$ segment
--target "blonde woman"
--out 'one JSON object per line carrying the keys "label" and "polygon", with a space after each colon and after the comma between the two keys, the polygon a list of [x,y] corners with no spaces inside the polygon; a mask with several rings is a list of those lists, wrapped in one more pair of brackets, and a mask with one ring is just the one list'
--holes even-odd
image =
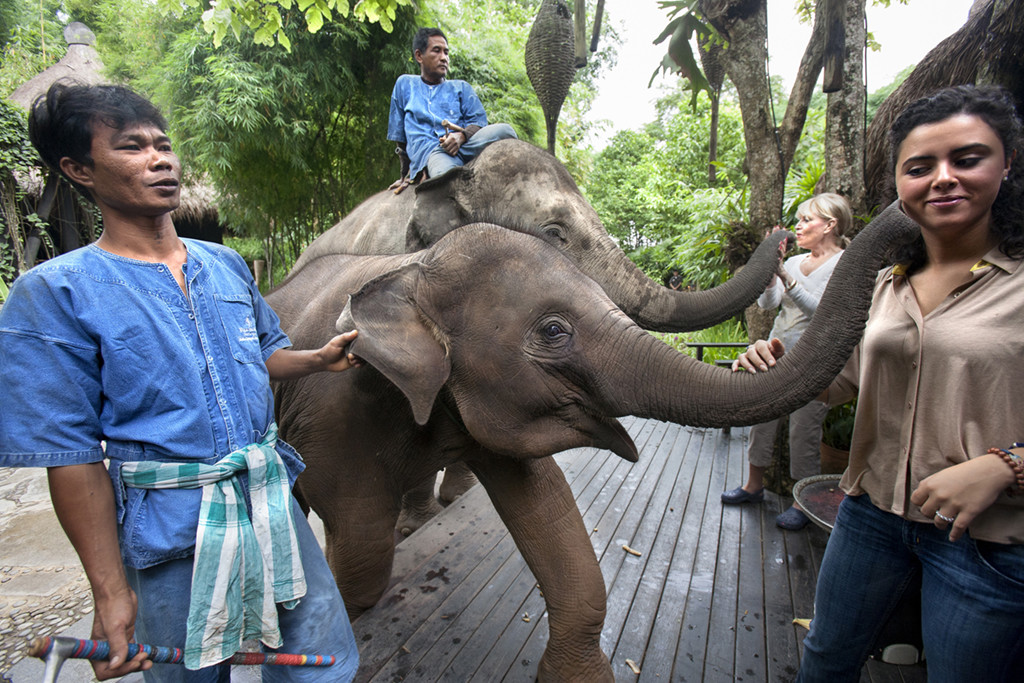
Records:
{"label": "blonde woman", "polygon": [[[846,235],[852,223],[852,211],[846,199],[835,193],[822,193],[804,202],[797,209],[796,241],[799,248],[808,250],[786,260],[757,302],[761,308],[771,309],[782,305],[768,339],[779,339],[788,349],[793,346],[807,327],[844,248],[849,241]],[[829,405],[816,400],[790,414],[789,422],[790,474],[795,480],[821,473],[819,446],[822,432],[822,424]],[[772,458],[778,420],[753,426],[750,433],[748,478],[743,486],[721,493],[721,501],[726,504],[759,503],[763,500],[763,475]],[[795,502],[792,507],[776,517],[777,526],[789,530],[800,530],[810,521]],[[733,364],[733,370],[741,369],[738,360]]]}

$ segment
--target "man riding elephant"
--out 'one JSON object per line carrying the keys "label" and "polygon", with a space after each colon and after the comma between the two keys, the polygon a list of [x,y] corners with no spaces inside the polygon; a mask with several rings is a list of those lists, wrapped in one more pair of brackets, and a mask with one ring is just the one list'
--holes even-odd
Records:
{"label": "man riding elephant", "polygon": [[445,36],[439,28],[421,28],[414,37],[413,54],[421,69],[420,76],[404,75],[399,77],[392,92],[389,116],[388,139],[397,143],[397,151],[402,161],[402,177],[388,188],[399,194],[419,177],[438,177],[457,166],[461,166],[475,157],[488,145],[498,140],[518,137],[508,124],[488,124],[484,108],[472,87],[466,81],[446,79],[449,66],[449,47]]}

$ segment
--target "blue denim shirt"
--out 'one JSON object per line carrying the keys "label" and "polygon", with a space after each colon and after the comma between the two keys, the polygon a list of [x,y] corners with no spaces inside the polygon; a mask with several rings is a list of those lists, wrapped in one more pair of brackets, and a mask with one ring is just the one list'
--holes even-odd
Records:
{"label": "blue denim shirt", "polygon": [[447,132],[441,124],[445,119],[463,128],[470,125],[487,126],[487,118],[482,104],[470,85],[462,80],[445,80],[436,85],[428,85],[419,75],[403,75],[398,78],[392,92],[389,115],[388,140],[406,144],[406,152],[410,160],[410,177],[414,177],[425,166],[430,152],[439,147],[439,138]]}
{"label": "blue denim shirt", "polygon": [[[212,463],[241,447],[259,440],[275,417],[266,359],[277,349],[291,345],[275,314],[262,298],[241,256],[224,246],[184,239],[188,254],[184,269],[188,298],[165,265],[123,258],[91,245],[43,263],[17,278],[0,313],[0,382],[4,398],[0,419],[0,466],[57,466],[97,462],[109,457],[125,564],[139,569],[192,554],[202,489],[143,491],[122,486],[117,463],[132,460],[193,461]],[[279,450],[293,480],[304,466],[291,447],[279,441]]]}

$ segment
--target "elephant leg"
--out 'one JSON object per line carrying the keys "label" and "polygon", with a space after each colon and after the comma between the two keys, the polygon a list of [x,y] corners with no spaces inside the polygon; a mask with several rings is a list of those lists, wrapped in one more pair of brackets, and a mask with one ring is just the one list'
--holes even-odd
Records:
{"label": "elephant leg", "polygon": [[447,505],[454,501],[458,496],[464,493],[477,483],[476,477],[464,462],[457,462],[445,467],[443,480],[439,488],[439,497],[442,504]]}
{"label": "elephant leg", "polygon": [[606,592],[602,575],[588,535],[570,489],[561,470],[552,457],[520,461],[493,455],[485,461],[472,461],[470,466],[479,478],[537,580],[545,598],[549,616],[550,638],[538,670],[538,680],[542,682],[559,681],[598,682],[615,683],[608,659],[599,647],[606,609]]}
{"label": "elephant leg", "polygon": [[436,481],[436,472],[407,491],[403,496],[401,512],[395,527],[403,536],[408,536],[426,523],[443,509],[434,492]]}
{"label": "elephant leg", "polygon": [[[315,510],[324,522],[326,545],[325,554],[345,603],[350,620],[354,619],[377,603],[389,584],[394,556],[394,526],[397,515],[397,504],[392,511],[380,511],[379,504],[364,500],[360,506],[334,507],[330,510]],[[373,511],[382,512],[375,515]]]}

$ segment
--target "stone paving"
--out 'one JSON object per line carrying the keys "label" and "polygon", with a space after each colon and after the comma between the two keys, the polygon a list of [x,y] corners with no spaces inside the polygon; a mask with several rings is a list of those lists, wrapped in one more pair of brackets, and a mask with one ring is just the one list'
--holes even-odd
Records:
{"label": "stone paving", "polygon": [[61,633],[92,613],[93,606],[89,586],[76,555],[59,524],[50,504],[45,471],[37,468],[0,468],[0,681],[11,682],[10,673],[15,664],[26,656],[27,645],[33,638]]}

